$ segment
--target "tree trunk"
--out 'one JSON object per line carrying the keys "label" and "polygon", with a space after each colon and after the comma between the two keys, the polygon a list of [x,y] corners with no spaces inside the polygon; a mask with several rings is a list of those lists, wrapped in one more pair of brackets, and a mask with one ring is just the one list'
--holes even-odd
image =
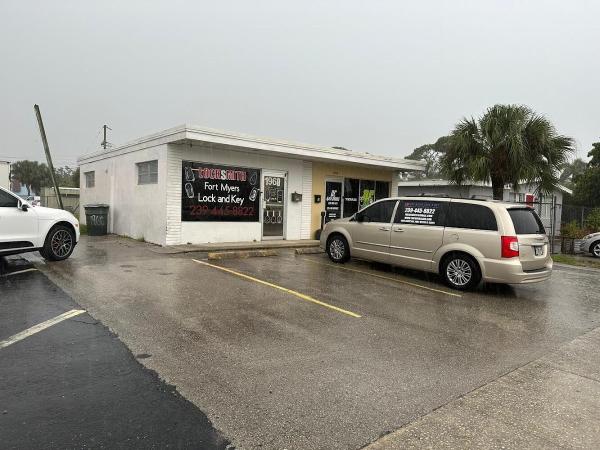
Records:
{"label": "tree trunk", "polygon": [[496,176],[492,176],[492,183],[493,199],[502,201],[503,199],[504,187],[504,180],[502,177]]}

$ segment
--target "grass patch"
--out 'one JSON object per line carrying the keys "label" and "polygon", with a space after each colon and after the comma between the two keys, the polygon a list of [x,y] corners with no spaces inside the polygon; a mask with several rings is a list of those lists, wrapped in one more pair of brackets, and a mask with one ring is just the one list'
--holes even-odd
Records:
{"label": "grass patch", "polygon": [[87,235],[87,225],[83,224],[80,224],[79,228],[80,230],[80,234],[83,235]]}
{"label": "grass patch", "polygon": [[553,255],[552,258],[555,262],[565,264],[576,266],[596,268],[600,269],[600,260],[594,260],[590,258],[586,258],[571,256],[569,255],[559,254],[557,255]]}

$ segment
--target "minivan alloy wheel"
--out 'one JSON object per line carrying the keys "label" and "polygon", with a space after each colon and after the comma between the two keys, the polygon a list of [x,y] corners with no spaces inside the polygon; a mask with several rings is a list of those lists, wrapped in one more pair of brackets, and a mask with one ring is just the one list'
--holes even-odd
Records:
{"label": "minivan alloy wheel", "polygon": [[345,247],[344,242],[340,239],[335,239],[331,240],[329,247],[330,254],[334,259],[339,260],[343,258],[345,254]]}
{"label": "minivan alloy wheel", "polygon": [[470,266],[465,260],[461,259],[453,259],[448,263],[446,271],[446,275],[450,282],[458,286],[464,286],[470,282],[473,275],[472,270]]}
{"label": "minivan alloy wheel", "polygon": [[67,255],[71,251],[73,244],[73,240],[71,235],[67,230],[60,229],[53,234],[51,241],[51,247],[52,251],[56,256],[61,258]]}

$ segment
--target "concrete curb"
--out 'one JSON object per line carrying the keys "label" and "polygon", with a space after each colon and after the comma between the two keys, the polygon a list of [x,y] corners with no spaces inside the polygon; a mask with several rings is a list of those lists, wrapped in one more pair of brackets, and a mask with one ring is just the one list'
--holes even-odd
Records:
{"label": "concrete curb", "polygon": [[315,240],[280,240],[278,241],[240,242],[232,243],[197,244],[170,246],[151,248],[151,252],[162,254],[180,254],[196,252],[216,252],[235,251],[239,250],[243,251],[273,249],[297,248],[306,247],[314,247],[319,245],[319,241]]}
{"label": "concrete curb", "polygon": [[208,260],[212,260],[235,259],[240,258],[259,257],[276,256],[279,254],[274,250],[247,250],[243,251],[237,251],[215,252],[208,252]]}

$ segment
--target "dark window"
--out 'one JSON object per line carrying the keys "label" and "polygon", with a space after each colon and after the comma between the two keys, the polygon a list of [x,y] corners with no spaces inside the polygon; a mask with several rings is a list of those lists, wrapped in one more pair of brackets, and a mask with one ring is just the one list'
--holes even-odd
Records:
{"label": "dark window", "polygon": [[349,217],[358,211],[359,207],[359,179],[344,178],[344,183],[343,211],[344,217]]}
{"label": "dark window", "polygon": [[361,212],[365,222],[370,222],[389,223],[391,220],[394,208],[396,204],[396,200],[388,200],[384,201],[378,202],[367,208]]}
{"label": "dark window", "polygon": [[18,199],[12,195],[8,193],[1,190],[0,191],[0,207],[17,207],[18,205]]}
{"label": "dark window", "polygon": [[496,219],[491,209],[482,205],[454,202],[450,202],[449,211],[446,223],[447,228],[448,227],[487,230],[498,230]]}
{"label": "dark window", "polygon": [[396,223],[421,225],[440,226],[444,226],[444,221],[446,206],[446,202],[422,200],[403,200],[398,207],[394,222]]}
{"label": "dark window", "polygon": [[375,200],[379,200],[390,197],[389,186],[389,182],[376,181],[375,184]]}
{"label": "dark window", "polygon": [[511,218],[517,235],[528,234],[545,234],[545,229],[539,217],[532,208],[520,208],[518,209],[508,209],[508,212]]}

